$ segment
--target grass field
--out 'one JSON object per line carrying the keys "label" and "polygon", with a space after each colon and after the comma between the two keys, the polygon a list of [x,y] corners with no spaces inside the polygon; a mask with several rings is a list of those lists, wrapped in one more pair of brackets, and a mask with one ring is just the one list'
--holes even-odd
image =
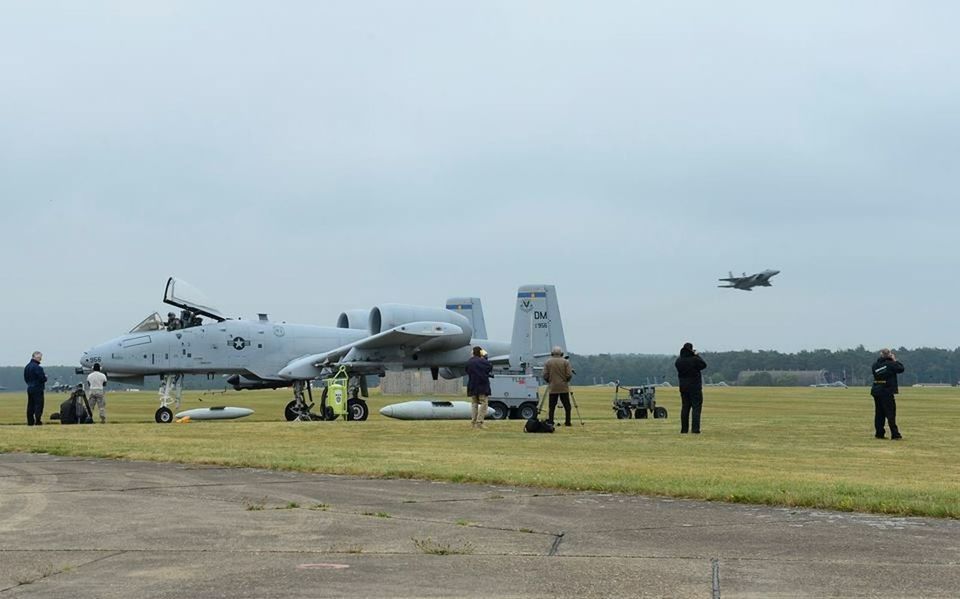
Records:
{"label": "grass field", "polygon": [[[873,404],[866,388],[706,388],[702,435],[679,435],[679,395],[675,389],[658,389],[657,402],[669,410],[668,420],[616,420],[610,406],[612,388],[583,387],[575,392],[585,425],[559,429],[554,435],[523,434],[521,420],[489,422],[487,431],[472,431],[467,421],[399,421],[382,418],[376,411],[384,405],[411,398],[371,396],[371,418],[365,422],[282,422],[282,408],[290,398],[289,390],[217,394],[185,393],[183,409],[219,405],[250,407],[257,412],[246,420],[155,425],[156,393],[113,393],[108,396],[108,425],[25,427],[25,393],[0,393],[0,428],[0,451],[215,464],[374,476],[502,483],[555,488],[650,494],[734,502],[826,508],[892,514],[960,518],[960,390],[953,388],[906,388],[898,398],[898,418],[905,440],[897,442],[873,439]],[[64,394],[47,393],[45,416],[55,411]]]}

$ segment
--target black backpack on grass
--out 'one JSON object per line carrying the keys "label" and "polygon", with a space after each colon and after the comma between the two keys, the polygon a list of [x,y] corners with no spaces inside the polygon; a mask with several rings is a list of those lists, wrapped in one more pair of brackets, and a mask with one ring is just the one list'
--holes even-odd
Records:
{"label": "black backpack on grass", "polygon": [[554,424],[545,420],[542,421],[534,417],[527,420],[524,428],[525,432],[532,433],[554,433]]}

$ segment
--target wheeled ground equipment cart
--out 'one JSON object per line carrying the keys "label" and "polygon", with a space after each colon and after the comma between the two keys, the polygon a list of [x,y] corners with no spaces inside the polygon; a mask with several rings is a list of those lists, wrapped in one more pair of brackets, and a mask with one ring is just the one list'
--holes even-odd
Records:
{"label": "wheeled ground equipment cart", "polygon": [[629,419],[634,416],[638,419],[646,419],[651,413],[653,418],[667,418],[668,414],[666,408],[657,406],[655,398],[656,387],[652,385],[647,385],[636,387],[623,387],[628,391],[625,397],[620,396],[621,385],[617,381],[612,407],[618,419]]}

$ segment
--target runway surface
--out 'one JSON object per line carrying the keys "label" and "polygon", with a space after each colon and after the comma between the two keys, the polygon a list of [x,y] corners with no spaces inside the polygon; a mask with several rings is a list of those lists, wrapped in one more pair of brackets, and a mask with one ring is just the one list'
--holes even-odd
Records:
{"label": "runway surface", "polygon": [[3,453],[0,457],[0,597],[229,597],[233,598],[346,597],[956,597],[960,588],[960,522],[954,521],[736,505],[659,498],[405,480],[388,480],[243,469]]}

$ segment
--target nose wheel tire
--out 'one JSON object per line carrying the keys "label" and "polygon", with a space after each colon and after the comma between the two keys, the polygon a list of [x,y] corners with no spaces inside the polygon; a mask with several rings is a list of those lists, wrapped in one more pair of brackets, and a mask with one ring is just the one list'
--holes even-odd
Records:
{"label": "nose wheel tire", "polygon": [[173,414],[171,410],[165,407],[161,407],[156,411],[155,415],[155,419],[157,423],[169,423],[173,421]]}

